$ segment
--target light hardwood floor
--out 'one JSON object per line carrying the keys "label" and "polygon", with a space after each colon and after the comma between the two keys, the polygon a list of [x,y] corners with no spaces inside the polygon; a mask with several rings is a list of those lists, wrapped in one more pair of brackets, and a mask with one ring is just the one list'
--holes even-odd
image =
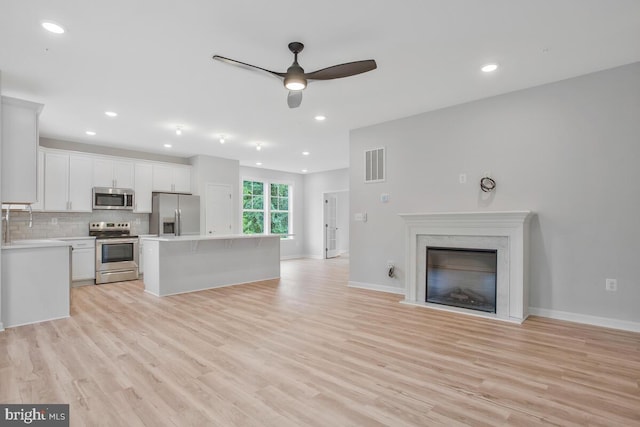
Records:
{"label": "light hardwood floor", "polygon": [[0,334],[0,403],[70,403],[71,426],[186,426],[364,426],[499,425],[623,426],[640,425],[640,334],[612,330],[534,317],[521,326],[399,304],[399,295],[347,288],[348,261],[293,260],[282,263],[282,279],[161,298],[144,294],[141,281],[72,289],[72,318],[10,329]]}

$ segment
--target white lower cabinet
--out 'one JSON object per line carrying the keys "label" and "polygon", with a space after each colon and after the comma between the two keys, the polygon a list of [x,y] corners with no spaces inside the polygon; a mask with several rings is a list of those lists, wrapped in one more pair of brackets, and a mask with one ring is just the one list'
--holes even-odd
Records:
{"label": "white lower cabinet", "polygon": [[95,238],[89,239],[63,239],[72,245],[72,281],[91,280],[95,280]]}

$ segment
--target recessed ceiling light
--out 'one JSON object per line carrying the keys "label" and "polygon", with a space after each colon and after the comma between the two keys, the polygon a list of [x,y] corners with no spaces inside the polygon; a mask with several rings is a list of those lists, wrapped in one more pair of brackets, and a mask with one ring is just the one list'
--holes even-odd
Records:
{"label": "recessed ceiling light", "polygon": [[305,173],[309,170],[306,169],[302,169],[302,172]]}
{"label": "recessed ceiling light", "polygon": [[317,115],[316,117],[315,115],[315,120],[318,121],[322,121],[326,120],[326,117],[322,115]]}
{"label": "recessed ceiling light", "polygon": [[43,22],[42,23],[42,27],[48,31],[57,34],[63,34],[65,31],[63,27],[53,22],[47,21]]}
{"label": "recessed ceiling light", "polygon": [[481,69],[483,72],[487,73],[495,71],[498,69],[498,65],[496,64],[486,64]]}
{"label": "recessed ceiling light", "polygon": [[225,138],[224,136],[220,136],[219,138],[219,142],[222,144],[226,143],[225,142]]}
{"label": "recessed ceiling light", "polygon": [[305,151],[301,153],[303,154],[301,155],[307,156],[311,153],[307,151]]}
{"label": "recessed ceiling light", "polygon": [[257,167],[258,166],[261,166],[262,164],[262,162],[256,162]]}
{"label": "recessed ceiling light", "polygon": [[261,151],[262,147],[262,146],[261,144],[257,144],[256,149],[257,151]]}
{"label": "recessed ceiling light", "polygon": [[167,148],[171,148],[172,146],[172,145],[167,143],[163,145],[165,146],[163,147]]}
{"label": "recessed ceiling light", "polygon": [[90,136],[95,136],[96,134],[96,132],[94,131],[86,131],[85,133]]}
{"label": "recessed ceiling light", "polygon": [[181,126],[177,126],[175,131],[178,136],[182,135],[182,128]]}
{"label": "recessed ceiling light", "polygon": [[111,111],[106,111],[105,114],[106,115],[109,117],[116,117],[119,115],[115,112]]}

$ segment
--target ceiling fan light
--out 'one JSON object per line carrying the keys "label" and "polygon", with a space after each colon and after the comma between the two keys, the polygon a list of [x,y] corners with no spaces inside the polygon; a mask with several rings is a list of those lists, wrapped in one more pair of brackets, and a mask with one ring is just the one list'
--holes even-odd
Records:
{"label": "ceiling fan light", "polygon": [[284,79],[284,84],[286,88],[293,91],[297,91],[302,90],[306,88],[307,82],[305,78],[300,76],[289,76]]}

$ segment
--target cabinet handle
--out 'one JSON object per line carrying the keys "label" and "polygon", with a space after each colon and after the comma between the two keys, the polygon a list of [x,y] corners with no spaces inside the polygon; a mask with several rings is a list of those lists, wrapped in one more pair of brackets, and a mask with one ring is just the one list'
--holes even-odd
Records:
{"label": "cabinet handle", "polygon": [[69,210],[72,210],[72,201],[69,201]]}

